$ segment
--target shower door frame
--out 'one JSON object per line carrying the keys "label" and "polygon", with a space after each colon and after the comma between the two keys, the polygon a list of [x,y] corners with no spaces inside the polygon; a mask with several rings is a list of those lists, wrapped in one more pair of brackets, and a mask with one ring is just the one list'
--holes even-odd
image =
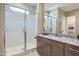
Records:
{"label": "shower door frame", "polygon": [[[27,47],[27,38],[26,25],[26,19],[27,21],[26,11],[34,12],[34,13],[38,14],[38,12],[36,12],[22,8],[12,5],[8,4],[3,4],[6,6],[7,5],[8,6],[17,8],[22,9],[25,11],[24,16],[24,31],[23,29],[24,35],[24,52],[22,53],[24,53],[28,50],[26,49]],[[5,30],[4,33],[4,48],[6,52],[6,43],[5,41],[6,37],[5,39],[6,34],[5,36]],[[5,54],[6,56],[6,53]]]}
{"label": "shower door frame", "polygon": [[[24,49],[23,47],[24,51],[25,52],[26,52],[25,48],[26,50],[25,44],[26,46],[26,40],[25,31],[23,28],[24,35],[23,33],[24,39],[23,38],[24,42]],[[25,10],[23,11],[26,12],[26,10],[25,9],[14,6],[13,5],[5,4],[5,6],[13,7],[21,9]],[[6,50],[6,44],[5,40],[7,39],[5,37],[6,35],[4,30],[4,46],[5,44],[4,48],[5,46],[5,52]],[[24,20],[23,18],[24,22],[24,27],[25,29],[25,23],[26,19],[25,21],[26,17],[24,12]],[[6,53],[5,54],[6,56]]]}

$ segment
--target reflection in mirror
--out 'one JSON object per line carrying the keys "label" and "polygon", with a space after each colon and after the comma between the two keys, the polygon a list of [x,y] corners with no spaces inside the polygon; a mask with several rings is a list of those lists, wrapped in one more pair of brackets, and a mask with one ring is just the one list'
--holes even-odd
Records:
{"label": "reflection in mirror", "polygon": [[[46,15],[45,18],[45,32],[47,33],[54,34],[52,33],[56,34],[57,33],[65,35],[79,35],[79,30],[78,25],[79,27],[78,23],[79,25],[79,19],[78,21],[79,17],[79,5],[78,7],[79,4],[75,4],[71,3],[73,4],[67,3],[62,3],[64,4],[60,3],[52,3],[54,4],[50,3],[46,3],[48,4],[45,4],[45,9],[47,17]],[[75,6],[74,8],[72,7]]]}
{"label": "reflection in mirror", "polygon": [[50,33],[48,34],[56,33],[56,18],[52,16],[45,16],[45,33]]}

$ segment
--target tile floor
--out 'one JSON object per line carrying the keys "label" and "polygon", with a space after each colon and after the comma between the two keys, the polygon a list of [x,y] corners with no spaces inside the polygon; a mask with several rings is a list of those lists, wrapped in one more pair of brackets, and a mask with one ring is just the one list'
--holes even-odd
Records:
{"label": "tile floor", "polygon": [[39,55],[36,48],[32,48],[34,49],[29,50],[23,55],[21,56],[39,56]]}
{"label": "tile floor", "polygon": [[35,48],[32,49],[27,51],[19,54],[13,55],[16,56],[41,56],[37,53],[37,49]]}
{"label": "tile floor", "polygon": [[[6,52],[6,56],[10,56],[15,55],[19,53],[24,52],[24,45],[19,45],[21,46],[10,47],[9,49],[6,45],[6,50],[5,48]],[[31,48],[35,48],[36,46],[36,44],[28,43],[27,48],[27,50],[30,50]],[[34,50],[35,49],[33,49],[33,50]]]}
{"label": "tile floor", "polygon": [[22,55],[25,56],[38,56],[40,55],[36,52],[38,51],[33,51],[31,52],[30,52],[26,54]]}

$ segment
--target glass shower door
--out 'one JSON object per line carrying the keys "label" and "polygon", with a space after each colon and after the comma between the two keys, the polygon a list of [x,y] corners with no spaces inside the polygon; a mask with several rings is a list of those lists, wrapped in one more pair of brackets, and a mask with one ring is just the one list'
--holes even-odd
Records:
{"label": "glass shower door", "polygon": [[25,11],[21,9],[14,7],[13,7],[6,5],[5,8],[5,45],[6,51],[6,55],[14,55],[19,53],[24,52],[24,31],[23,33],[24,29],[24,16],[25,14],[24,13]]}
{"label": "glass shower door", "polygon": [[37,18],[38,18],[36,13],[31,12],[29,11],[28,15],[26,12],[26,50],[30,50],[31,49],[36,48],[36,39],[34,38],[37,34],[37,32],[38,22],[37,24],[38,20]]}

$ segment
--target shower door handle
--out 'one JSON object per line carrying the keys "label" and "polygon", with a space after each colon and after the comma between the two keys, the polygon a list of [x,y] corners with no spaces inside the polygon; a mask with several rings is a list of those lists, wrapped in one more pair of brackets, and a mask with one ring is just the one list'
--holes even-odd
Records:
{"label": "shower door handle", "polygon": [[26,32],[27,31],[23,30],[24,36],[24,50],[26,53]]}

